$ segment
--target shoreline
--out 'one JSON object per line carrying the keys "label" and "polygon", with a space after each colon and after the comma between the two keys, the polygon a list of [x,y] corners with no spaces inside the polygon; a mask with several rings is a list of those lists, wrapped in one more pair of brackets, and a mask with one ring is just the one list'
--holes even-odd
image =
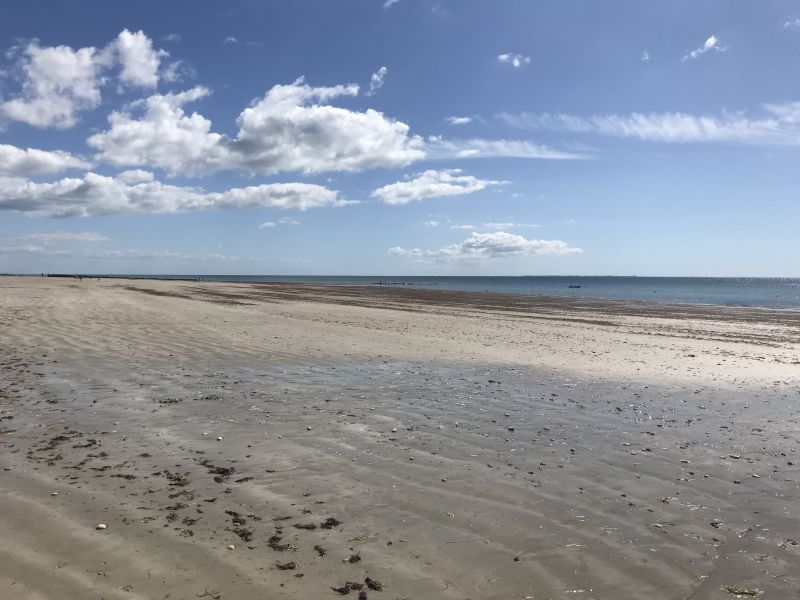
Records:
{"label": "shoreline", "polygon": [[465,600],[548,599],[559,600],[729,598],[728,586],[761,590],[766,598],[794,597],[800,590],[800,563],[799,412],[794,401],[800,391],[800,316],[727,309],[648,309],[616,303],[575,303],[377,289],[228,284],[162,281],[0,280],[0,482],[0,594],[20,600],[220,596],[221,600],[337,598],[347,583],[377,582],[383,591],[362,587],[370,600],[413,598]]}
{"label": "shoreline", "polygon": [[[457,293],[482,295],[486,293],[495,295],[552,300],[567,300],[629,303],[673,307],[709,307],[755,309],[800,312],[800,306],[771,306],[760,304],[697,302],[684,302],[654,299],[620,298],[611,298],[603,296],[592,296],[527,293],[497,290],[488,291],[450,289],[445,287],[430,289],[437,284],[423,284],[416,282],[366,282],[362,283],[319,281],[300,281],[295,279],[303,278],[323,280],[328,276],[286,276],[286,280],[282,281],[277,276],[265,276],[173,275],[149,275],[47,274],[40,274],[0,274],[0,278],[9,277],[68,279],[89,279],[135,281],[163,281],[209,283],[248,285],[263,285],[362,288],[404,289],[449,293]],[[716,279],[720,280],[733,279],[793,280],[798,278],[786,277],[779,278],[769,277],[762,278],[694,277],[659,277],[655,278],[631,276],[519,276],[520,280],[529,277],[550,277],[571,280],[576,278],[661,279]],[[269,277],[269,281],[255,281],[254,278]],[[505,276],[497,276],[498,279],[509,278]],[[467,280],[472,277],[464,276]]]}

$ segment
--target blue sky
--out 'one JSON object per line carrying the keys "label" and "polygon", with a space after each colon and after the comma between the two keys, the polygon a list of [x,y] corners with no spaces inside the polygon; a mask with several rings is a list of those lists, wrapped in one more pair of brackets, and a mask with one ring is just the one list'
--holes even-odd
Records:
{"label": "blue sky", "polygon": [[464,0],[289,0],[237,2],[26,2],[7,5],[0,27],[0,272],[292,274],[559,274],[800,276],[800,168],[800,6],[792,2],[700,2]]}

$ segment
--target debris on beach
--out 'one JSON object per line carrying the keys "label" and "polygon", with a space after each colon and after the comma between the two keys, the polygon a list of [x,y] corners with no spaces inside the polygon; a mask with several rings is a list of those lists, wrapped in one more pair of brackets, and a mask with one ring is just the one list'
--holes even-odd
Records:
{"label": "debris on beach", "polygon": [[343,523],[337,519],[332,517],[328,517],[325,521],[320,524],[321,529],[332,529],[341,525]]}

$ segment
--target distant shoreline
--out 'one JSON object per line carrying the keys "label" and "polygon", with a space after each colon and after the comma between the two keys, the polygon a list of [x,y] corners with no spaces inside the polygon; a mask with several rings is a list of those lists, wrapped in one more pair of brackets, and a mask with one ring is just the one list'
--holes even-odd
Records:
{"label": "distant shoreline", "polygon": [[4,277],[17,277],[135,281],[163,281],[244,284],[305,285],[335,287],[373,288],[510,295],[515,296],[623,302],[638,302],[666,306],[710,306],[788,310],[793,311],[800,310],[800,279],[788,278],[746,278],[595,276],[290,276],[210,275],[181,275],[47,273],[36,275],[0,275]]}

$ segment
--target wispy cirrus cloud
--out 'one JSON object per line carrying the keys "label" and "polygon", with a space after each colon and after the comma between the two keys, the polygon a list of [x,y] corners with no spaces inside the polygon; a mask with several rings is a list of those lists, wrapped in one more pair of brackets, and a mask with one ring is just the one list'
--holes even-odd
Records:
{"label": "wispy cirrus cloud", "polygon": [[511,158],[542,159],[552,159],[559,160],[584,158],[579,154],[560,150],[544,145],[524,140],[492,139],[475,138],[469,139],[446,139],[440,136],[430,136],[425,141],[423,146],[427,158],[434,159],[446,159],[457,158],[461,159],[498,157]]}
{"label": "wispy cirrus cloud", "polygon": [[72,232],[60,230],[53,232],[32,233],[21,235],[18,239],[31,240],[47,244],[51,243],[70,242],[102,242],[111,241],[111,238],[96,232]]}
{"label": "wispy cirrus cloud", "polygon": [[589,133],[604,136],[639,139],[644,141],[693,143],[712,142],[730,142],[754,144],[793,145],[800,144],[800,102],[779,104],[766,104],[756,113],[744,111],[723,113],[719,116],[697,115],[677,112],[673,113],[633,113],[626,115],[597,115],[586,117],[565,114],[503,113],[496,116],[510,125],[527,130],[551,130],[578,133]]}

